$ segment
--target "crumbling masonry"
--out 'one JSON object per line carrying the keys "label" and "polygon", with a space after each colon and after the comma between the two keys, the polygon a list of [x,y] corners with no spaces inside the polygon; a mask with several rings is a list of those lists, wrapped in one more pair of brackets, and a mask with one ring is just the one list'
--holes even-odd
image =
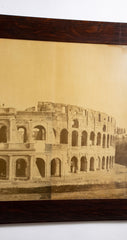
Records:
{"label": "crumbling masonry", "polygon": [[116,125],[115,121],[112,117],[107,115],[107,114],[71,105],[59,104],[47,102],[39,102],[37,108],[33,107],[25,110],[26,111],[17,111],[13,108],[0,108],[0,179],[1,183],[6,181],[13,182],[22,182],[20,181],[33,182],[42,181],[56,177],[58,178],[74,175],[81,174],[91,171],[110,171],[114,164],[115,158],[114,133]]}

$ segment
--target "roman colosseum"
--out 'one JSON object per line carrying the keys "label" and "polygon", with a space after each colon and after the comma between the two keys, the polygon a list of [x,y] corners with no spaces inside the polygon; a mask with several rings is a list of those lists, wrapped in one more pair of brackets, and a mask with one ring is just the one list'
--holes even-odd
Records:
{"label": "roman colosseum", "polygon": [[37,106],[21,111],[16,111],[16,109],[3,107],[0,108],[0,176],[1,184],[7,182],[12,184],[24,182],[26,183],[35,182],[44,182],[49,179],[66,179],[67,176],[76,176],[79,174],[88,174],[92,171],[101,171],[105,172],[110,170],[114,165],[115,157],[114,134],[116,126],[115,120],[110,116],[104,113],[86,109],[77,106],[54,103],[46,102],[39,102]]}

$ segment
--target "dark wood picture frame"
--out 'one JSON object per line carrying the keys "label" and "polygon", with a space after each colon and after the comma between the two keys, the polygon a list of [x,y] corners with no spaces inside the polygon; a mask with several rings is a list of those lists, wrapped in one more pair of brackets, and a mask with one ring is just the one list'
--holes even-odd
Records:
{"label": "dark wood picture frame", "polygon": [[[55,41],[66,42],[87,43],[110,44],[119,45],[127,45],[127,24],[125,23],[94,22],[90,21],[63,20],[55,19],[51,19],[28,17],[10,16],[0,15],[0,38],[17,39],[23,39],[45,41]],[[0,224],[17,223],[57,222],[63,221],[67,221],[110,220],[127,220],[127,199],[100,199],[96,200],[59,200],[25,201],[18,201],[0,202]]]}

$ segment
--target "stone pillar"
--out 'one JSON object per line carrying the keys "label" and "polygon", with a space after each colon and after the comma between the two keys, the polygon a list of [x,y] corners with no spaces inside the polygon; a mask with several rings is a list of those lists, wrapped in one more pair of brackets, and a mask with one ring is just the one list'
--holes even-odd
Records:
{"label": "stone pillar", "polygon": [[33,133],[32,123],[33,122],[29,121],[27,132],[27,138],[29,143],[30,141],[30,143],[34,142],[32,135]]}
{"label": "stone pillar", "polygon": [[87,172],[91,171],[90,170],[90,159],[91,158],[87,157]]}
{"label": "stone pillar", "polygon": [[100,158],[100,166],[99,170],[102,170],[102,158]]}
{"label": "stone pillar", "polygon": [[68,144],[70,148],[72,145],[72,131],[70,131],[72,130],[68,131]]}
{"label": "stone pillar", "polygon": [[78,164],[77,168],[78,166],[77,173],[81,172],[80,171],[80,157],[77,157],[78,161],[77,166]]}
{"label": "stone pillar", "polygon": [[46,169],[45,173],[45,176],[48,178],[52,177],[51,176],[51,159],[52,161],[50,154],[48,157],[47,155],[46,167],[45,171]]}
{"label": "stone pillar", "polygon": [[56,137],[56,144],[60,144],[60,130],[57,130]]}
{"label": "stone pillar", "polygon": [[82,132],[80,131],[78,131],[78,146],[81,147],[81,138]]}
{"label": "stone pillar", "polygon": [[65,176],[64,175],[65,167],[65,162],[61,160],[61,177]]}
{"label": "stone pillar", "polygon": [[16,142],[17,141],[16,130],[17,130],[16,127],[15,118],[11,118],[10,121],[8,135],[8,142]]}
{"label": "stone pillar", "polygon": [[97,157],[93,158],[95,159],[94,162],[95,160],[94,166],[94,170],[95,172],[98,168],[98,158]]}
{"label": "stone pillar", "polygon": [[34,167],[35,163],[35,156],[33,155],[31,156],[30,157],[30,179],[31,181],[34,177],[34,169],[35,165]]}
{"label": "stone pillar", "polygon": [[94,146],[97,146],[97,135],[94,131],[95,135],[94,142]]}
{"label": "stone pillar", "polygon": [[87,130],[87,146],[91,145],[90,144],[90,139],[89,141],[90,137],[90,134]]}

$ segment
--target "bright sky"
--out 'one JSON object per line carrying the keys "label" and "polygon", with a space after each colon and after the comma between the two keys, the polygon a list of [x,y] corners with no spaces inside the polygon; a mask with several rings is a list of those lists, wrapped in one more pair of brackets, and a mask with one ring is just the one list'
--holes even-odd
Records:
{"label": "bright sky", "polygon": [[113,116],[116,120],[118,125],[121,127],[127,127],[127,46],[116,46],[89,44],[67,43],[45,42],[36,41],[16,40],[0,39],[0,79],[1,83],[0,104],[4,103],[6,106],[15,107],[19,110],[25,109],[28,107],[36,106],[38,101],[50,101],[77,105],[92,109],[101,111]]}

